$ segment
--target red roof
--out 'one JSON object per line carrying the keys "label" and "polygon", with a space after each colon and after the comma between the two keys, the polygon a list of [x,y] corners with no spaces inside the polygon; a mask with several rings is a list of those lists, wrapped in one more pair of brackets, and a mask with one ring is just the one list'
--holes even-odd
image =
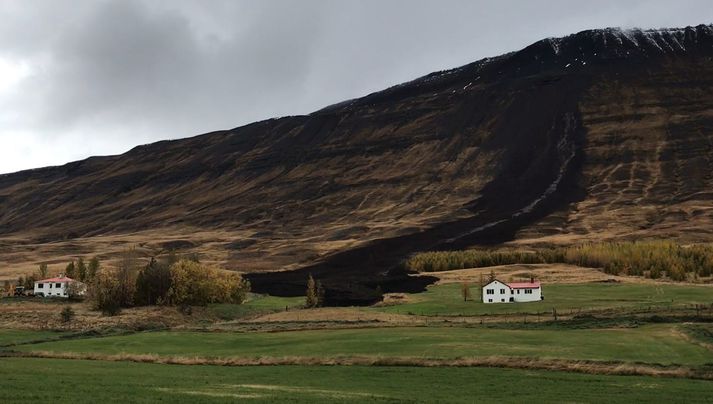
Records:
{"label": "red roof", "polygon": [[68,277],[54,277],[56,278],[51,278],[38,281],[37,282],[37,283],[41,283],[64,282],[71,282],[75,281],[75,280]]}
{"label": "red roof", "polygon": [[534,282],[525,282],[509,283],[507,284],[510,288],[515,289],[537,288],[540,288],[540,283],[541,282],[538,281]]}

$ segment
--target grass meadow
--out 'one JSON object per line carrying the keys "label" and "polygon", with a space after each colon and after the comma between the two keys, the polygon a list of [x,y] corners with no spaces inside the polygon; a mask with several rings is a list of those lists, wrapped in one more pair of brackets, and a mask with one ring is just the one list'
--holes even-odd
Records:
{"label": "grass meadow", "polygon": [[198,332],[164,331],[142,332],[134,334],[58,341],[16,346],[14,350],[48,352],[95,353],[108,355],[125,354],[154,354],[162,356],[201,357],[344,357],[359,356],[444,358],[500,356],[557,359],[637,362],[668,365],[674,364],[693,365],[713,364],[713,352],[697,344],[691,343],[676,324],[653,324],[627,328],[581,329],[504,329],[480,327],[401,327],[236,333],[232,332]]}
{"label": "grass meadow", "polygon": [[0,329],[0,347],[32,342],[37,341],[59,338],[64,335],[69,334],[64,332],[50,331],[19,330],[8,329]]}
{"label": "grass meadow", "polygon": [[220,304],[213,304],[209,305],[209,310],[220,319],[225,320],[232,320],[259,315],[282,311],[286,309],[292,309],[301,308],[304,304],[304,297],[279,297],[266,295],[250,294],[248,301],[242,304],[232,304],[228,303]]}
{"label": "grass meadow", "polygon": [[484,304],[480,302],[480,291],[477,285],[471,285],[472,301],[464,302],[461,293],[462,284],[448,284],[431,286],[423,293],[410,295],[409,301],[403,304],[379,307],[378,309],[389,313],[434,316],[463,316],[518,313],[551,313],[554,307],[560,315],[571,311],[598,309],[642,309],[650,307],[678,307],[694,304],[713,305],[713,287],[669,284],[619,283],[585,283],[581,284],[543,284],[543,301],[526,303]]}
{"label": "grass meadow", "polygon": [[[304,299],[252,295],[244,305],[209,305],[210,316],[232,324],[250,325],[260,331],[195,331],[200,328],[135,332],[119,329],[97,336],[49,331],[0,330],[0,351],[8,351],[0,359],[0,389],[5,392],[0,402],[92,403],[97,402],[175,403],[270,402],[312,403],[319,402],[433,402],[466,403],[492,400],[494,396],[501,402],[545,402],[612,403],[651,402],[684,403],[708,401],[713,382],[694,378],[713,377],[713,327],[708,323],[644,323],[625,316],[633,310],[649,307],[668,308],[713,303],[713,287],[643,283],[593,283],[544,285],[545,301],[525,304],[479,304],[477,288],[473,288],[473,301],[463,302],[458,283],[431,286],[426,293],[409,295],[401,305],[362,308],[358,310],[443,317],[401,325],[386,323],[377,327],[372,322],[360,328],[328,328],[330,323],[302,324],[303,329],[274,332],[263,324],[239,321],[274,312],[299,310]],[[548,312],[554,307],[564,315],[567,311],[614,310],[611,321],[568,322],[534,323],[497,323],[498,314]],[[481,316],[492,316],[488,324],[462,323],[447,316]],[[12,354],[46,356],[42,358],[16,357]],[[299,324],[289,319],[286,326]]]}
{"label": "grass meadow", "polygon": [[710,395],[711,382],[686,379],[598,375],[558,372],[485,368],[440,368],[329,366],[256,366],[237,367],[168,365],[94,361],[4,358],[0,367],[0,385],[4,389],[2,403],[50,402],[59,404],[66,403],[124,402],[141,403],[169,402],[174,403],[216,403],[239,402],[253,403],[286,402],[295,403],[338,402],[431,403],[435,402],[466,403],[489,401],[498,396],[498,402],[535,402],[620,403],[645,402],[688,403],[705,401]]}

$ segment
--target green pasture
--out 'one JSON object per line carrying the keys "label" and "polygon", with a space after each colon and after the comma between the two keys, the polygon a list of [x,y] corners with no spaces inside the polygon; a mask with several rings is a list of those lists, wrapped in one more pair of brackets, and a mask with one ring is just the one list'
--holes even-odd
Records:
{"label": "green pasture", "polygon": [[290,356],[313,357],[344,357],[357,356],[445,358],[499,356],[641,362],[649,363],[699,365],[713,362],[713,352],[689,341],[676,324],[655,324],[630,328],[594,329],[506,329],[479,327],[406,327],[236,333],[232,332],[193,332],[171,331],[144,332],[127,335],[55,341],[17,346],[17,350],[112,354],[155,354],[164,356],[207,357],[277,357]]}
{"label": "green pasture", "polygon": [[557,372],[483,368],[421,368],[415,367],[295,366],[232,367],[167,365],[120,362],[13,358],[0,360],[0,386],[3,392],[2,403],[48,402],[73,404],[102,402],[133,403],[225,403],[232,402],[258,403],[281,402],[299,403],[336,402],[432,403],[436,402],[465,403],[491,401],[494,396],[501,402],[521,403],[526,402],[628,403],[636,402],[691,403],[710,400],[711,382],[698,380],[628,376],[612,376]]}
{"label": "green pasture", "polygon": [[617,309],[635,309],[677,307],[693,304],[704,304],[710,307],[713,302],[713,287],[665,284],[621,283],[585,283],[581,284],[559,284],[543,285],[543,295],[545,299],[539,302],[486,304],[480,302],[480,291],[477,285],[471,287],[472,301],[463,301],[460,284],[433,285],[426,292],[409,295],[409,303],[380,307],[374,309],[391,313],[434,316],[439,315],[463,316],[517,313],[551,313],[554,307],[560,315],[580,310]]}

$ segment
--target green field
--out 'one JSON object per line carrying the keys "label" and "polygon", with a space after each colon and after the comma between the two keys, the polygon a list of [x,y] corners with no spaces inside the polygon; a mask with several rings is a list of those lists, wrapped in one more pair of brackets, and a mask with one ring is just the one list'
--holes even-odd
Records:
{"label": "green field", "polygon": [[69,333],[50,331],[11,330],[7,329],[0,329],[0,347],[43,340],[53,339],[58,338]]}
{"label": "green field", "polygon": [[[271,332],[260,323],[240,323],[240,319],[302,306],[303,299],[252,295],[245,305],[210,305],[208,318],[226,320],[233,324],[253,324],[261,330],[248,332],[167,330],[96,336],[43,331],[0,330],[0,350],[88,354],[104,360],[115,354],[157,355],[193,365],[142,364],[125,361],[20,358],[0,357],[0,385],[6,393],[0,402],[193,402],[388,402],[473,402],[497,399],[502,402],[704,402],[710,400],[712,381],[646,376],[619,376],[538,370],[501,369],[481,367],[359,366],[220,366],[196,365],[192,358],[305,358],[304,363],[311,363],[309,358],[409,358],[411,365],[424,365],[423,359],[439,359],[450,365],[452,359],[498,357],[499,365],[539,367],[537,360],[558,359],[565,361],[604,361],[588,371],[604,373],[620,364],[657,369],[656,365],[680,365],[702,374],[713,368],[713,326],[706,322],[648,324],[627,316],[631,310],[649,307],[668,308],[713,303],[713,289],[704,286],[588,283],[572,285],[545,285],[545,302],[522,304],[488,304],[461,301],[459,284],[432,286],[426,293],[410,295],[409,303],[397,306],[360,308],[367,311],[446,316],[548,312],[554,307],[562,314],[571,310],[615,309],[609,318],[588,316],[576,321],[532,323],[498,323],[494,316],[484,325],[434,319],[423,326],[384,326],[377,328],[332,328]],[[331,323],[317,321],[313,327],[329,327]]]}
{"label": "green field", "polygon": [[62,403],[130,402],[135,403],[169,402],[173,403],[274,402],[308,403],[319,402],[428,402],[469,403],[489,400],[497,396],[499,402],[540,402],[617,403],[650,402],[683,403],[703,402],[710,398],[711,382],[686,379],[593,375],[572,373],[481,368],[454,368],[289,366],[237,367],[163,365],[116,362],[38,359],[2,359],[0,370],[0,386],[3,392],[2,403],[48,402]]}
{"label": "green field", "polygon": [[145,332],[128,335],[57,341],[14,347],[18,350],[111,354],[156,354],[164,356],[235,357],[273,357],[292,356],[315,357],[340,357],[359,356],[444,358],[501,356],[622,361],[668,364],[700,365],[713,362],[713,353],[698,345],[690,343],[678,330],[677,325],[649,325],[633,328],[601,329],[533,329],[529,330],[509,329],[445,327],[413,327],[316,330],[305,331],[233,333],[229,332],[190,332],[168,331]]}
{"label": "green field", "polygon": [[218,317],[223,320],[232,320],[280,311],[284,311],[286,308],[291,309],[301,308],[304,304],[304,297],[278,297],[266,295],[251,294],[248,301],[242,304],[215,304],[209,305],[209,310]]}
{"label": "green field", "polygon": [[461,284],[451,284],[431,286],[423,293],[410,295],[412,302],[398,305],[381,307],[377,309],[390,313],[423,315],[475,315],[521,313],[551,313],[553,307],[561,314],[574,310],[605,309],[609,308],[622,309],[632,309],[652,307],[675,307],[687,304],[713,304],[713,288],[705,286],[675,285],[667,284],[604,283],[588,283],[584,284],[555,284],[542,286],[545,300],[539,302],[496,304],[484,304],[479,301],[480,293],[477,286],[470,288],[474,301],[463,302],[461,291]]}

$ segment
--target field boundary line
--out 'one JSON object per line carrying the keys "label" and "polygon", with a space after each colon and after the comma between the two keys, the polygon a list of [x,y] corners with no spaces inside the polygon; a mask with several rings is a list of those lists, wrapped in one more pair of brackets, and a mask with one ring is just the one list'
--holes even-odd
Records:
{"label": "field boundary line", "polygon": [[604,375],[617,375],[648,376],[713,380],[713,371],[709,368],[700,368],[677,365],[665,365],[629,362],[581,360],[547,359],[520,357],[491,356],[485,357],[467,357],[448,359],[413,357],[346,356],[342,357],[308,357],[296,356],[274,357],[228,357],[220,358],[214,357],[162,356],[151,354],[112,354],[35,351],[26,352],[16,351],[0,351],[0,357],[11,358],[34,358],[146,363],[180,365],[247,366],[283,366],[290,365],[313,366],[393,366],[416,367],[484,367],[560,371]]}

